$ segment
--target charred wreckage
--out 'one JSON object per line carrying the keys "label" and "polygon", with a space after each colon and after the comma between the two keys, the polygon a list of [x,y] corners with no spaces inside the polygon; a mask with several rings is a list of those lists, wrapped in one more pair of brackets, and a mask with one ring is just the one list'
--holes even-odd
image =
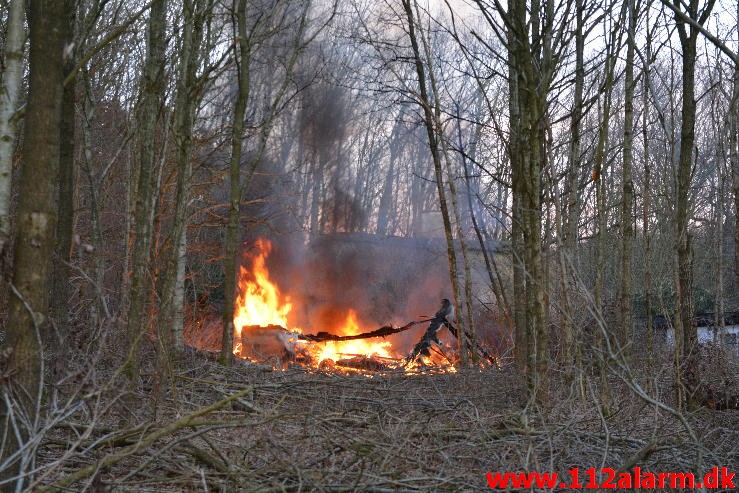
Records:
{"label": "charred wreckage", "polygon": [[[433,317],[412,321],[400,327],[386,325],[374,330],[350,335],[340,335],[324,331],[320,331],[314,334],[303,334],[278,325],[260,326],[246,326],[242,328],[240,344],[237,344],[236,354],[245,358],[277,361],[280,366],[296,363],[320,363],[319,369],[331,370],[337,367],[367,371],[382,371],[395,369],[426,368],[427,364],[425,360],[434,354],[453,367],[455,358],[446,351],[439,337],[439,331],[445,326],[457,341],[462,339],[468,351],[476,351],[481,359],[492,365],[498,365],[497,359],[479,344],[470,344],[471,339],[466,331],[461,338],[457,329],[450,320],[454,317],[453,304],[447,299],[442,299],[440,308]],[[353,341],[362,339],[383,338],[403,332],[422,324],[428,324],[428,328],[409,353],[401,360],[374,355],[344,354],[337,360],[326,359],[318,362],[307,352],[303,350],[303,344],[310,344]]]}

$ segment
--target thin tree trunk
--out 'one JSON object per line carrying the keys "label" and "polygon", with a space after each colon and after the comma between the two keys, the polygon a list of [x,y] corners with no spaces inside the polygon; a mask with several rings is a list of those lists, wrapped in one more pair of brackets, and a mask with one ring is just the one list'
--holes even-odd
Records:
{"label": "thin tree trunk", "polygon": [[580,216],[580,202],[578,186],[578,179],[580,175],[581,131],[584,80],[585,76],[584,63],[584,21],[583,16],[584,0],[575,0],[576,14],[575,43],[575,82],[570,130],[571,136],[568,161],[566,193],[566,207],[563,207],[565,214],[564,240],[559,251],[560,275],[562,284],[561,289],[563,298],[564,320],[563,352],[562,359],[563,364],[567,366],[579,360],[580,348],[577,342],[579,338],[573,319],[572,296],[570,292],[570,287],[576,284],[572,271],[577,265],[577,253],[578,227]]}
{"label": "thin tree trunk", "polygon": [[[604,82],[601,89],[603,94],[602,113],[595,153],[595,160],[592,178],[596,185],[596,195],[597,239],[596,272],[594,290],[594,296],[595,308],[598,313],[602,313],[603,307],[603,298],[605,271],[605,245],[607,233],[607,220],[605,179],[607,163],[606,152],[608,148],[610,119],[611,115],[611,103],[614,81],[614,74],[621,29],[619,20],[611,33],[609,41],[606,47],[605,70]],[[624,3],[621,10],[620,19],[625,17],[627,10],[628,3]]]}
{"label": "thin tree trunk", "polygon": [[714,343],[723,344],[723,340],[725,332],[725,316],[724,283],[724,262],[723,258],[724,254],[723,243],[724,230],[723,226],[724,216],[724,182],[725,180],[722,163],[717,163],[718,173],[717,179],[718,183],[717,197],[714,205],[716,226],[715,232],[716,250],[716,258],[715,301],[714,305],[715,317],[715,334],[719,340],[714,340]]}
{"label": "thin tree trunk", "polygon": [[184,346],[183,334],[184,266],[187,241],[187,206],[190,195],[190,187],[192,135],[194,112],[200,99],[195,93],[196,73],[199,62],[203,19],[202,2],[198,0],[184,0],[183,5],[183,26],[174,118],[174,133],[177,146],[176,154],[177,178],[175,208],[171,233],[172,251],[164,268],[158,340],[160,353],[160,364],[169,361],[171,353],[180,353]]}
{"label": "thin tree trunk", "polygon": [[[54,265],[52,275],[52,289],[53,296],[51,300],[50,315],[55,328],[53,345],[55,353],[53,372],[55,381],[62,377],[64,364],[67,359],[66,355],[69,348],[66,339],[69,332],[69,277],[70,273],[67,263],[71,262],[71,253],[74,213],[75,171],[74,166],[75,136],[76,77],[72,82],[66,85],[63,90],[60,129],[59,185],[58,194]],[[70,0],[65,0],[67,12],[66,26],[74,26],[77,12],[75,3]],[[72,52],[65,60],[64,68],[65,76],[72,71],[76,63],[75,51],[72,47]],[[67,32],[66,46],[74,46],[74,31],[71,27]]]}
{"label": "thin tree trunk", "polygon": [[[695,68],[698,30],[692,26],[688,27],[680,17],[676,16],[679,37],[682,49],[682,95],[680,149],[676,195],[676,251],[677,255],[676,306],[677,313],[675,327],[676,369],[681,389],[685,394],[680,396],[679,403],[685,402],[690,408],[696,403],[697,379],[697,361],[695,353],[695,347],[697,340],[697,330],[693,323],[692,310],[692,281],[691,240],[688,228],[691,212],[690,200],[695,137],[694,133],[696,112],[695,89]],[[698,13],[698,0],[690,0],[687,13],[691,18],[701,24],[706,20],[713,6],[714,0],[709,0],[700,17]]]}
{"label": "thin tree trunk", "polygon": [[[458,332],[462,332],[462,339],[465,335],[470,339],[463,342],[470,347],[460,346],[461,359],[464,364],[470,356],[473,364],[477,363],[476,344],[476,337],[472,304],[472,289],[471,282],[472,278],[466,243],[462,228],[462,221],[458,204],[458,196],[454,176],[453,164],[449,155],[447,142],[442,122],[441,111],[441,104],[430,49],[427,38],[421,35],[424,52],[428,66],[428,77],[434,100],[434,124],[444,158],[447,183],[456,232],[461,251],[464,276],[464,299],[465,311],[464,316],[459,310],[455,311],[457,322]],[[414,1],[417,15],[419,15],[418,6]],[[454,250],[454,262],[456,266],[456,250]],[[459,293],[455,293],[455,298],[460,299]]]}
{"label": "thin tree trunk", "polygon": [[222,345],[219,361],[225,365],[230,365],[233,359],[233,341],[235,328],[233,321],[235,310],[236,276],[238,241],[238,228],[240,220],[241,172],[241,159],[244,124],[244,117],[250,89],[250,39],[247,35],[246,16],[247,0],[240,0],[236,10],[239,41],[238,48],[239,50],[237,72],[239,90],[236,99],[232,129],[231,160],[229,169],[230,183],[230,206],[226,232],[224,268],[225,300],[222,315]]}
{"label": "thin tree trunk", "polygon": [[[7,355],[5,374],[13,376],[0,387],[0,422],[17,428],[18,433],[9,432],[1,453],[0,463],[16,452],[20,452],[22,443],[39,428],[43,382],[43,345],[48,336],[49,290],[56,225],[57,178],[59,170],[60,130],[64,73],[64,42],[67,36],[66,2],[49,2],[35,0],[30,2],[29,18],[30,36],[30,73],[28,109],[25,123],[24,160],[20,178],[17,217],[17,230],[14,246],[14,269],[5,340],[0,350]],[[19,459],[0,474],[0,479],[7,479],[25,471],[35,448],[33,444],[26,452],[21,452]],[[22,491],[24,480],[18,479],[15,490]]]}
{"label": "thin tree trunk", "polygon": [[[649,220],[651,201],[651,179],[650,150],[648,137],[649,117],[649,101],[648,97],[649,79],[649,62],[651,58],[651,34],[648,33],[646,41],[646,53],[642,75],[643,80],[642,101],[642,130],[644,174],[642,216],[642,227],[644,246],[644,288],[646,320],[647,356],[649,362],[653,361],[654,342],[652,304],[653,296],[651,262],[651,240],[649,226]],[[645,8],[647,22],[649,26],[649,11],[652,6],[648,4]]]}
{"label": "thin tree trunk", "polygon": [[[403,120],[404,114],[403,108],[401,108],[401,113],[398,117],[394,125],[390,140],[390,146],[389,167],[385,179],[383,187],[379,206],[378,217],[377,233],[381,235],[387,235],[391,234],[390,219],[394,201],[394,193],[393,181],[396,173],[395,169],[396,163],[400,149],[400,134],[404,124]],[[364,136],[365,146],[366,148],[366,142],[372,129],[368,128]],[[358,187],[361,181],[357,180]]]}
{"label": "thin tree trunk", "polygon": [[154,173],[156,165],[155,135],[165,88],[164,76],[166,41],[166,20],[167,0],[160,0],[152,5],[148,25],[148,46],[147,55],[143,70],[142,91],[139,112],[137,118],[139,147],[138,164],[138,183],[136,191],[135,234],[132,261],[131,298],[128,313],[127,338],[128,358],[125,367],[125,373],[134,389],[138,384],[140,365],[140,348],[141,340],[147,329],[147,311],[145,305],[149,298],[150,284],[148,273],[152,234],[152,217],[154,206]]}
{"label": "thin tree trunk", "polygon": [[[482,126],[478,125],[475,131],[475,136],[472,144],[467,154],[462,153],[462,162],[465,179],[467,202],[471,223],[480,247],[488,276],[490,287],[495,297],[499,309],[510,324],[513,322],[512,315],[512,311],[508,301],[500,278],[500,274],[494,259],[495,252],[489,252],[477,219],[477,215],[473,201],[473,196],[477,198],[479,185],[475,184],[474,191],[473,189],[467,157],[474,162],[477,155],[477,144],[480,137]],[[459,148],[463,149],[461,118],[458,113],[456,120],[457,124],[457,135]]]}
{"label": "thin tree trunk", "polygon": [[26,36],[26,32],[24,24],[25,4],[24,0],[10,0],[7,22],[5,44],[5,63],[0,91],[0,281],[4,280],[5,272],[5,259],[10,239],[10,219],[12,166],[16,139],[16,132],[17,120],[14,116],[18,105],[23,73],[23,55]]}
{"label": "thin tree trunk", "polygon": [[622,174],[622,192],[621,225],[622,241],[621,274],[619,292],[619,311],[621,323],[619,338],[619,343],[623,348],[632,340],[632,305],[633,291],[632,268],[633,246],[634,233],[633,224],[634,189],[632,174],[634,114],[634,66],[636,23],[637,16],[635,0],[628,0],[628,6],[627,53],[626,52],[624,111],[624,132]]}
{"label": "thin tree trunk", "polygon": [[[407,17],[410,40],[414,58],[416,73],[418,77],[419,91],[419,103],[422,107],[429,145],[432,157],[439,201],[445,233],[450,278],[454,300],[455,315],[458,320],[460,316],[459,291],[457,269],[457,262],[452,233],[452,226],[445,193],[443,174],[438,138],[434,123],[435,119],[426,87],[426,70],[423,65],[417,38],[412,5],[410,0],[403,0],[403,6]],[[463,330],[457,330],[458,347],[463,363],[465,358]]]}
{"label": "thin tree trunk", "polygon": [[[730,125],[729,132],[730,158],[732,174],[732,184],[734,199],[735,234],[734,239],[734,301],[735,305],[739,304],[739,61],[734,65],[733,84],[733,89],[729,112],[729,119]],[[737,1],[736,15],[739,16],[739,1]],[[739,29],[739,17],[737,19],[737,29]]]}
{"label": "thin tree trunk", "polygon": [[102,203],[100,199],[100,187],[103,177],[96,174],[93,168],[94,160],[92,145],[93,120],[95,111],[95,103],[93,99],[93,92],[89,76],[85,73],[83,78],[85,89],[85,95],[82,105],[83,169],[87,177],[89,194],[90,226],[92,233],[92,241],[94,249],[94,255],[92,261],[92,278],[95,286],[91,286],[91,291],[95,292],[90,308],[90,326],[94,331],[99,327],[101,314],[102,294],[97,292],[102,289],[104,274],[104,267],[102,255],[103,239],[102,227],[100,217]]}
{"label": "thin tree trunk", "polygon": [[[616,46],[618,29],[615,29],[612,33],[607,49],[605,63],[605,78],[602,88],[603,94],[602,113],[595,153],[594,169],[592,177],[596,185],[596,214],[597,222],[596,249],[596,266],[594,292],[594,310],[601,315],[603,311],[603,298],[605,271],[605,258],[607,229],[606,188],[605,184],[606,164],[606,151],[608,147],[612,92],[614,83],[614,71],[616,59],[615,52],[619,51]],[[610,396],[607,378],[607,363],[604,357],[597,357],[597,363],[601,386],[601,394],[603,398],[603,403],[607,411],[610,404]],[[602,332],[598,330],[595,337],[595,345],[600,354],[604,353],[606,345]]]}
{"label": "thin tree trunk", "polygon": [[[545,67],[550,61],[540,54],[542,41],[539,29],[540,3],[534,1],[531,7],[531,21],[532,41],[528,40],[528,27],[525,2],[518,0],[511,2],[508,15],[513,36],[512,45],[508,47],[515,65],[516,85],[517,92],[513,95],[517,100],[519,121],[513,129],[518,133],[515,151],[521,154],[516,160],[518,171],[514,170],[514,208],[516,192],[520,195],[518,205],[521,209],[520,225],[523,242],[523,250],[525,293],[524,297],[526,314],[525,329],[527,340],[527,377],[531,397],[539,398],[541,390],[547,389],[546,378],[548,362],[548,335],[545,322],[544,275],[542,261],[541,215],[542,211],[541,193],[542,183],[541,173],[546,159],[544,137],[546,121],[545,111],[545,97],[548,85],[544,78]],[[551,4],[547,1],[546,10],[550,11]]]}
{"label": "thin tree trunk", "polygon": [[528,374],[528,351],[527,314],[525,303],[525,275],[523,234],[522,221],[523,223],[521,180],[520,176],[522,151],[521,110],[519,101],[517,52],[513,48],[517,42],[517,37],[513,30],[509,28],[507,35],[508,49],[508,87],[510,122],[510,134],[508,146],[508,153],[511,171],[512,187],[511,242],[513,257],[513,294],[514,298],[513,311],[515,338],[515,361],[518,371],[523,374]]}

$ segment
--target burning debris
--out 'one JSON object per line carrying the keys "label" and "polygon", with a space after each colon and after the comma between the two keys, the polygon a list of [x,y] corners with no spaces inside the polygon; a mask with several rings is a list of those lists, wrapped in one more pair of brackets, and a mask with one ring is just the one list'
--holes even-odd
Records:
{"label": "burning debris", "polygon": [[335,364],[341,367],[374,372],[387,371],[394,369],[396,367],[391,365],[396,362],[394,359],[390,359],[389,362],[383,362],[381,357],[369,357],[362,355],[352,355],[348,358],[339,359]]}
{"label": "burning debris", "polygon": [[[241,343],[237,345],[235,353],[242,357],[264,361],[275,357],[281,365],[285,362],[302,362],[310,364],[318,364],[319,369],[330,370],[337,366],[370,371],[383,371],[400,368],[407,368],[411,365],[426,365],[424,358],[430,358],[433,343],[440,347],[437,351],[451,366],[454,362],[441,349],[442,344],[437,335],[442,325],[447,327],[456,338],[456,331],[446,317],[452,313],[449,300],[443,299],[441,308],[433,318],[409,322],[402,327],[384,326],[368,332],[346,335],[338,335],[323,331],[313,334],[303,334],[297,331],[290,331],[282,326],[270,325],[265,327],[256,325],[242,327]],[[387,336],[403,332],[423,323],[429,323],[429,327],[410,353],[404,359],[380,356],[376,354],[352,354],[336,351],[326,351],[325,347],[317,349],[315,344],[354,341]],[[495,360],[479,346],[485,357],[495,364]],[[310,346],[299,346],[305,342]]]}
{"label": "burning debris", "polygon": [[[282,367],[291,363],[303,364],[324,370],[352,369],[362,371],[410,370],[431,365],[444,365],[453,368],[454,361],[446,355],[438,335],[442,326],[446,326],[456,338],[456,331],[448,319],[454,315],[452,305],[448,299],[442,300],[442,306],[432,318],[413,321],[399,327],[388,325],[362,333],[356,312],[350,309],[331,318],[332,331],[320,331],[314,334],[304,334],[300,328],[288,329],[294,303],[290,296],[283,295],[277,284],[271,278],[265,261],[271,250],[270,241],[260,240],[255,243],[256,251],[251,257],[251,268],[242,267],[238,287],[237,309],[233,319],[236,328],[234,354],[242,358],[269,363]],[[409,354],[385,339],[427,322],[429,326],[422,337]],[[437,345],[432,354],[432,343]]]}
{"label": "burning debris", "polygon": [[276,325],[269,325],[265,327],[256,325],[242,328],[240,342],[236,342],[234,353],[243,358],[247,358],[255,360],[267,361],[271,358],[275,358],[279,361],[280,365],[284,362],[296,360],[297,342],[296,334],[291,332],[280,326]]}
{"label": "burning debris", "polygon": [[441,308],[437,312],[431,320],[428,328],[420,341],[416,344],[411,352],[406,359],[406,363],[411,363],[423,356],[430,357],[430,351],[432,343],[441,344],[437,334],[443,324],[449,326],[447,318],[453,316],[453,307],[448,299],[443,299]]}

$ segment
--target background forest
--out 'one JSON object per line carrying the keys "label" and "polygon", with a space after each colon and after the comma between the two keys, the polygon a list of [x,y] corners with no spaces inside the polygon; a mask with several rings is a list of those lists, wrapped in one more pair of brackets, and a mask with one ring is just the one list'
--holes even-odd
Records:
{"label": "background forest", "polygon": [[[715,465],[737,467],[739,271],[739,3],[720,0],[312,0],[0,0],[0,489],[11,492],[63,488],[109,491],[253,490],[465,490],[485,488],[485,470],[568,470],[573,466],[607,464],[622,472],[640,464],[703,473]],[[454,371],[389,372],[371,379],[310,363],[283,369],[233,356],[242,330],[234,322],[248,274],[261,254],[283,296],[297,307],[283,325],[318,333],[351,311],[364,331],[433,314],[441,298],[451,299],[454,333],[440,347]],[[402,358],[424,332],[397,339],[393,355]],[[417,423],[434,419],[443,424],[434,433]],[[407,446],[416,452],[394,462]],[[343,429],[331,416],[347,416]],[[384,415],[393,406],[403,418]]]}

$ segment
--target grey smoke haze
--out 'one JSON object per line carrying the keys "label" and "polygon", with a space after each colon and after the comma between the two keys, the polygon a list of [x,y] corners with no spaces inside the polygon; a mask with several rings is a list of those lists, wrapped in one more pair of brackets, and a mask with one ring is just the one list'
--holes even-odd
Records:
{"label": "grey smoke haze", "polygon": [[[423,315],[433,316],[442,297],[451,297],[443,242],[436,240],[382,237],[361,233],[318,236],[306,246],[302,235],[283,236],[272,238],[272,252],[267,261],[272,279],[278,283],[282,291],[293,299],[294,306],[289,321],[291,326],[314,332],[322,330],[331,332],[344,321],[349,309],[356,310],[362,330],[372,330],[386,324],[402,325]],[[417,330],[395,336],[393,342],[398,341],[405,352],[418,338]]]}
{"label": "grey smoke haze", "polygon": [[[307,69],[296,78],[310,80],[301,93],[299,110],[296,116],[296,133],[291,152],[283,154],[283,159],[263,158],[249,198],[267,197],[267,202],[257,206],[250,206],[251,216],[260,218],[260,225],[251,225],[245,236],[244,265],[249,266],[249,248],[258,237],[267,237],[272,243],[272,252],[266,261],[272,280],[278,284],[283,294],[291,297],[294,306],[289,321],[290,328],[298,327],[310,332],[334,331],[342,325],[350,309],[356,311],[362,330],[372,330],[387,324],[400,325],[435,313],[442,298],[452,298],[443,239],[398,238],[366,233],[380,213],[372,208],[380,204],[362,195],[373,193],[352,164],[353,157],[346,152],[345,145],[351,130],[352,96],[344,87],[332,81],[323,80]],[[402,152],[401,140],[408,139],[418,146],[416,132],[405,132],[407,125],[401,112],[393,129],[392,161],[396,161]],[[425,328],[421,328],[392,337],[401,351],[409,351]],[[291,195],[290,179],[305,180],[301,196]],[[395,175],[392,165],[388,172],[391,180],[380,180],[393,188]],[[364,157],[372,162],[375,156],[371,153]],[[381,145],[372,152],[381,152]]]}

